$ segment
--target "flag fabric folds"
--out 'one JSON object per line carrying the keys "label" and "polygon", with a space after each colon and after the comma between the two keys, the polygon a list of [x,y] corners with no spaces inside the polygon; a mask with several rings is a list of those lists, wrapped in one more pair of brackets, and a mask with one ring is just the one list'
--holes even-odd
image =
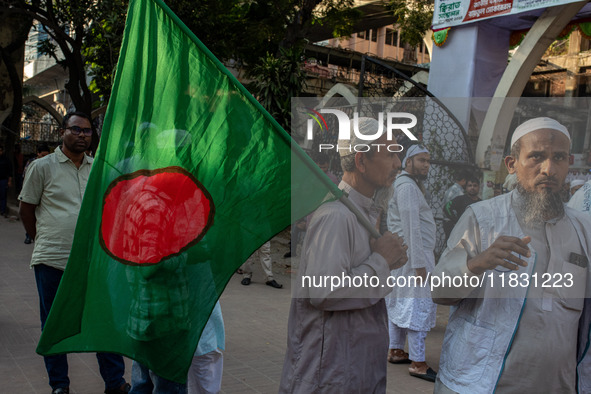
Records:
{"label": "flag fabric folds", "polygon": [[[85,193],[69,261],[37,350],[42,355],[72,352],[114,352],[135,359],[170,381],[184,382],[200,335],[216,302],[236,268],[259,246],[290,224],[292,218],[301,217],[315,208],[330,189],[337,198],[340,194],[331,183],[249,93],[160,0],[131,0],[112,94],[105,119],[99,148]],[[298,185],[305,185],[306,195],[300,199],[290,185],[292,181]],[[290,218],[292,193],[295,201]]]}

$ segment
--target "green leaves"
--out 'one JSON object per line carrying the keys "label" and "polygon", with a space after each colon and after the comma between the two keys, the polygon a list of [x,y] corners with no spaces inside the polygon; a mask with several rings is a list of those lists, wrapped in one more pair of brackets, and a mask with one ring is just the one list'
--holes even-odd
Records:
{"label": "green leaves", "polygon": [[[244,67],[253,81],[251,88],[253,93],[284,127],[288,128],[290,99],[300,93],[306,75],[301,70],[303,46],[306,42],[306,35],[313,24],[320,23],[331,28],[335,36],[350,35],[353,23],[360,15],[354,8],[354,0],[166,0],[167,4],[206,46],[222,61],[229,61],[240,72]],[[76,82],[76,91],[70,93],[77,108],[90,111],[90,92],[94,93],[92,107],[105,105],[109,99],[119,54],[129,0],[63,0],[54,2],[40,0],[29,2],[22,7],[36,14],[53,39],[41,43],[41,52],[52,56],[76,75],[69,78]],[[83,76],[88,73],[93,79],[87,87]]]}
{"label": "green leaves", "polygon": [[401,27],[401,40],[413,47],[420,45],[424,36],[426,31],[430,28],[433,15],[433,0],[389,0],[385,6],[398,18],[397,24]]}
{"label": "green leaves", "polygon": [[99,101],[97,101],[92,105],[95,107],[106,104],[110,96],[115,70],[117,64],[125,22],[128,2],[125,0],[110,0],[97,3],[97,17],[90,22],[89,29],[89,33],[84,41],[83,54],[89,67],[89,74],[93,79],[89,86],[90,91],[99,97]]}
{"label": "green leaves", "polygon": [[302,68],[302,50],[296,46],[291,48],[281,48],[279,57],[268,53],[257,62],[256,65],[249,70],[247,76],[253,79],[247,87],[269,113],[287,130],[289,130],[291,115],[290,105],[292,97],[297,97],[301,93],[303,85],[305,82],[305,74]]}

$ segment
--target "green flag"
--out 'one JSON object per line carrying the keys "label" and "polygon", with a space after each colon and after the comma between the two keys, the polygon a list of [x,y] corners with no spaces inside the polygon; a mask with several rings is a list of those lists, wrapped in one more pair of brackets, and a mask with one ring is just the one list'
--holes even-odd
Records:
{"label": "green flag", "polygon": [[160,0],[132,0],[130,4],[121,53],[98,152],[86,190],[67,267],[37,349],[43,355],[71,352],[110,352],[123,354],[144,364],[161,376],[177,382],[184,382],[200,335],[216,302],[234,271],[260,245],[290,224],[292,181],[308,194],[294,200],[292,218],[301,217],[316,207],[330,188],[336,197],[340,192],[297,146],[292,146],[291,139],[247,91]]}

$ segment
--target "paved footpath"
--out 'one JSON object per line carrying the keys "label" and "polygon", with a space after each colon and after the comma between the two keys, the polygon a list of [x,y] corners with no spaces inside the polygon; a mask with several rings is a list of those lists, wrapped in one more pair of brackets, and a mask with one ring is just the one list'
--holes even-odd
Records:
{"label": "paved footpath", "polygon": [[[221,305],[226,327],[226,349],[224,356],[223,393],[277,393],[286,345],[287,323],[290,301],[290,270],[282,256],[287,250],[287,240],[277,236],[273,241],[273,258],[277,281],[285,285],[283,289],[274,289],[265,285],[262,271],[257,263],[252,284],[247,287],[240,284],[241,276],[234,275],[221,298]],[[33,245],[24,245],[24,231],[20,222],[0,217],[0,393],[51,393],[42,357],[35,353],[35,348],[40,335],[39,306],[33,271],[28,268]],[[102,393],[104,389],[94,354],[71,354],[69,358],[71,386],[71,393],[97,394]],[[394,365],[388,364],[388,393],[431,393],[434,384],[408,376],[407,365]],[[427,337],[427,360],[434,369],[438,369],[439,354],[449,308],[438,307],[438,324]],[[130,381],[131,361],[126,359],[126,379]]]}

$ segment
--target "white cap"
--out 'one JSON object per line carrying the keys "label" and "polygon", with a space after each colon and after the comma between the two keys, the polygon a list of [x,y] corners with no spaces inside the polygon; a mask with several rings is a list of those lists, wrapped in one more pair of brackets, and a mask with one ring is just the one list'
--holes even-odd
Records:
{"label": "white cap", "polygon": [[[353,129],[354,125],[354,121],[350,121],[350,125],[351,139],[338,139],[338,150],[341,157],[347,156],[356,153],[354,146],[359,145],[372,143],[370,141],[359,138]],[[375,137],[374,141],[380,138],[385,133],[386,129],[383,124],[380,131],[380,124],[376,119],[367,117],[360,117],[358,120],[358,132],[364,135],[374,135],[379,134]],[[379,130],[381,133],[377,134]]]}
{"label": "white cap", "polygon": [[537,117],[529,120],[523,123],[516,128],[513,134],[511,141],[511,147],[522,137],[527,134],[534,131],[544,129],[549,129],[558,131],[562,133],[570,140],[570,136],[568,131],[566,127],[555,120],[547,117]]}
{"label": "white cap", "polygon": [[572,187],[580,186],[585,184],[585,181],[577,179],[570,181],[570,189],[574,188]]}
{"label": "white cap", "polygon": [[405,156],[402,163],[402,168],[405,168],[407,160],[414,156],[415,156],[422,153],[429,153],[429,151],[424,147],[418,144],[413,144],[415,145],[412,145],[408,148]]}

